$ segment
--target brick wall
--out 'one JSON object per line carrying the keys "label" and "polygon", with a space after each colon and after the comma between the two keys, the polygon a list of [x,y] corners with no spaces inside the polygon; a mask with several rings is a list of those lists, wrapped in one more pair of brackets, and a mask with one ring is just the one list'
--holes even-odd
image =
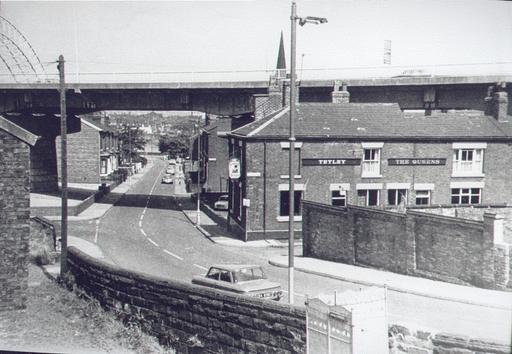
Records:
{"label": "brick wall", "polygon": [[462,284],[469,284],[481,287],[501,289],[510,286],[510,245],[500,242],[501,219],[493,214],[486,214],[484,221],[475,221],[422,213],[415,211],[399,213],[354,206],[339,208],[317,203],[305,201],[303,205],[303,252],[304,256],[351,264],[359,264],[406,274],[415,275]]}
{"label": "brick wall", "polygon": [[179,353],[188,353],[193,351],[185,344],[195,335],[202,347],[200,352],[229,353],[305,353],[306,333],[306,317],[304,309],[271,301],[250,298],[221,291],[216,291],[186,283],[126,271],[90,257],[71,247],[68,253],[69,268],[75,277],[78,286],[100,301],[103,306],[123,312],[127,316],[142,323],[144,328],[164,342],[172,344]]}
{"label": "brick wall", "polygon": [[425,208],[421,208],[422,212],[455,217],[473,220],[477,220],[482,221],[484,213],[493,213],[498,214],[504,217],[504,241],[512,245],[512,207],[505,205],[495,206],[487,205],[477,206],[455,207],[445,206]]}
{"label": "brick wall", "polygon": [[0,164],[2,168],[0,172],[0,310],[4,310],[16,308],[21,308],[25,307],[28,278],[29,239],[30,231],[29,227],[30,179],[30,149],[28,145],[0,129]]}
{"label": "brick wall", "polygon": [[230,130],[230,123],[231,119],[219,118],[218,127],[210,131],[208,137],[208,178],[206,187],[208,192],[227,192],[228,186],[228,169],[229,149],[228,140],[218,136],[218,133],[225,133]]}
{"label": "brick wall", "polygon": [[[92,128],[86,124],[82,124],[81,132],[67,135],[68,169],[68,183],[100,183],[100,135],[98,130]],[[58,171],[60,178],[60,136],[56,138],[57,149]]]}
{"label": "brick wall", "polygon": [[57,163],[55,140],[55,136],[42,136],[32,148],[31,146],[30,160],[31,176],[30,180],[31,184],[30,188],[32,192],[49,192],[58,190]]}

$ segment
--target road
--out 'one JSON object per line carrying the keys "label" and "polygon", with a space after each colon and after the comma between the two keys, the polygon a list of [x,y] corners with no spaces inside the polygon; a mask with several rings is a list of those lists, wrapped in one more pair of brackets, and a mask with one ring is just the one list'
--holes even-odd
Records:
{"label": "road", "polygon": [[[286,269],[269,266],[268,260],[272,255],[288,253],[286,249],[245,247],[230,247],[213,243],[196,229],[180,210],[173,195],[173,186],[160,183],[162,172],[166,165],[166,161],[155,159],[154,165],[124,196],[117,205],[110,209],[96,224],[94,239],[109,258],[121,267],[189,283],[194,275],[204,274],[210,264],[226,262],[261,264],[270,279],[279,281],[286,290],[288,273]],[[474,338],[487,338],[509,343],[512,333],[512,313],[506,310],[460,303],[393,291],[389,291],[387,297],[388,323],[404,324],[413,328],[462,334]],[[303,304],[306,296],[315,296],[322,293],[331,294],[365,287],[361,285],[295,271],[295,304]]]}

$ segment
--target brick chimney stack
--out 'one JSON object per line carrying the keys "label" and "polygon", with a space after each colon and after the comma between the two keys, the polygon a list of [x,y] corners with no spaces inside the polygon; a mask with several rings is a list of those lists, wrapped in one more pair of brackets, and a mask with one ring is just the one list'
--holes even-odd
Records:
{"label": "brick chimney stack", "polygon": [[491,107],[491,112],[495,119],[500,122],[508,121],[508,93],[503,91],[494,92],[492,96]]}
{"label": "brick chimney stack", "polygon": [[331,94],[332,99],[332,103],[340,104],[341,103],[349,103],[350,99],[350,93],[348,92],[346,83],[342,83],[341,86],[342,86],[340,91],[339,89],[340,83],[337,81],[335,81],[333,90]]}

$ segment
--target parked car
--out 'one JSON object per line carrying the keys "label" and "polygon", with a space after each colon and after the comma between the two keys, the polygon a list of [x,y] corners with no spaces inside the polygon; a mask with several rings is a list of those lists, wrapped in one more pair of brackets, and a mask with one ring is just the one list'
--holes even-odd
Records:
{"label": "parked car", "polygon": [[229,196],[227,195],[221,195],[214,204],[214,209],[217,210],[228,210],[229,206]]}
{"label": "parked car", "polygon": [[169,174],[165,174],[162,178],[162,183],[167,184],[172,184],[173,182],[173,177]]}
{"label": "parked car", "polygon": [[267,279],[261,266],[255,265],[231,264],[218,264],[211,266],[205,276],[194,276],[192,280],[192,284],[223,290],[254,297],[274,300],[279,301],[283,294],[280,284]]}

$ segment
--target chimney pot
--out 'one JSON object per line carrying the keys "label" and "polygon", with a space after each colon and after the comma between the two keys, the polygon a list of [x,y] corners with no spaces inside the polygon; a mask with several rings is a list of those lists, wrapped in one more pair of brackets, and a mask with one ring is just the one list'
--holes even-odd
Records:
{"label": "chimney pot", "polygon": [[339,86],[340,86],[338,82],[335,82],[334,89],[331,94],[332,99],[332,103],[349,103],[350,99],[350,94],[347,89],[347,84],[342,82],[341,87],[341,91],[339,91]]}

